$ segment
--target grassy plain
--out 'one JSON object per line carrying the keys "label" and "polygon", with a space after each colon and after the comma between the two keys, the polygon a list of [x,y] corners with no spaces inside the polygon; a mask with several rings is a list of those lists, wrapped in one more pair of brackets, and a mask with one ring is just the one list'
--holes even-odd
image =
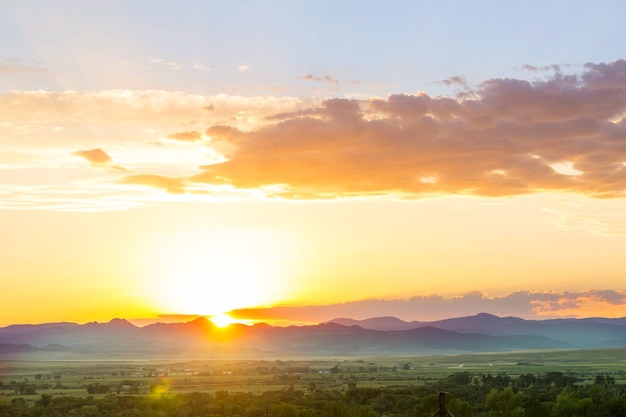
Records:
{"label": "grassy plain", "polygon": [[[148,395],[155,392],[163,394],[228,391],[232,393],[255,393],[288,389],[307,391],[314,385],[318,389],[333,389],[344,390],[351,386],[366,387],[405,387],[428,385],[437,391],[437,382],[455,373],[468,372],[473,376],[505,374],[512,377],[527,373],[539,375],[555,371],[575,374],[583,384],[592,383],[596,375],[611,375],[617,384],[626,384],[626,349],[534,351],[522,352],[417,356],[319,357],[300,358],[232,360],[212,358],[191,359],[117,360],[0,360],[0,402],[6,402],[21,396],[31,403],[42,394],[84,397],[91,395],[97,397],[109,394],[88,392],[88,386],[97,384],[108,387],[110,393]],[[16,388],[22,383],[35,388],[36,393],[20,394]]]}

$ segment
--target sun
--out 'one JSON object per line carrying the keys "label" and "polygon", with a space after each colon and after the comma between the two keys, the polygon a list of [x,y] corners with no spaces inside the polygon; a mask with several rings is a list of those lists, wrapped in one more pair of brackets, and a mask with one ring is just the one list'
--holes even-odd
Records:
{"label": "sun", "polygon": [[213,322],[217,327],[222,328],[228,327],[230,325],[236,323],[240,323],[240,322],[229,315],[225,313],[219,313],[221,314],[214,315],[210,317],[209,316],[209,320]]}
{"label": "sun", "polygon": [[223,313],[238,309],[269,305],[289,297],[290,287],[288,281],[289,273],[281,256],[289,250],[283,248],[278,238],[274,239],[271,233],[256,233],[256,230],[243,230],[231,229],[221,233],[193,234],[171,239],[175,244],[158,253],[162,256],[154,262],[152,279],[149,285],[150,296],[161,311],[210,317],[217,325],[228,322]]}

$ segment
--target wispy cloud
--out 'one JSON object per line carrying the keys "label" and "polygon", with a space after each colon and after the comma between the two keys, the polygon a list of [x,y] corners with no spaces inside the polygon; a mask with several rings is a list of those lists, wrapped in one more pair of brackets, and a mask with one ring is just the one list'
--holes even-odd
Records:
{"label": "wispy cloud", "polygon": [[[0,94],[0,106],[3,110],[0,122],[0,128],[11,129],[19,134],[42,128],[51,129],[57,126],[75,125],[97,127],[90,130],[91,136],[97,131],[107,132],[114,126],[125,126],[130,128],[143,130],[161,128],[176,131],[176,127],[200,124],[203,131],[209,124],[229,122],[242,129],[250,129],[271,114],[304,108],[306,101],[295,97],[243,96],[221,94],[209,96],[174,91],[156,90],[137,90],[117,89],[97,91],[75,91],[71,90],[59,92],[41,90]],[[71,133],[69,128],[63,133],[67,135]],[[47,140],[46,145],[51,146]]]}
{"label": "wispy cloud", "polygon": [[609,207],[603,207],[603,205],[596,205],[592,213],[583,210],[576,205],[568,204],[562,204],[557,206],[543,207],[542,210],[555,216],[559,227],[571,229],[583,229],[599,235],[622,237],[626,236],[626,219],[621,211],[610,210]]}
{"label": "wispy cloud", "polygon": [[539,66],[527,64],[523,64],[520,69],[523,70],[533,72],[539,72],[552,71],[555,73],[560,73],[563,66],[568,67],[570,67],[570,65],[561,65],[555,64]]}
{"label": "wispy cloud", "polygon": [[212,70],[213,69],[209,67],[202,64],[194,64],[193,67],[195,69],[202,72],[211,72]]}
{"label": "wispy cloud", "polygon": [[107,181],[78,181],[65,184],[17,185],[0,185],[0,209],[9,210],[32,211],[98,212],[118,211],[141,207],[150,197],[150,189],[122,189],[118,186]]}
{"label": "wispy cloud", "polygon": [[328,75],[321,76],[317,76],[310,74],[308,74],[303,76],[298,76],[297,79],[300,79],[310,81],[321,82],[326,83],[337,84],[340,82]]}
{"label": "wispy cloud", "polygon": [[170,61],[159,58],[151,58],[150,61],[153,64],[163,66],[169,69],[169,70],[176,71],[180,70],[183,66],[179,63],[174,61]]}
{"label": "wispy cloud", "polygon": [[45,72],[48,70],[38,62],[26,61],[18,59],[8,58],[10,59],[0,59],[0,76],[3,75],[16,74],[38,72]]}
{"label": "wispy cloud", "polygon": [[468,82],[467,84],[466,80],[461,77],[457,76],[454,76],[447,79],[442,80],[440,83],[447,86],[457,85],[465,89],[469,88]]}
{"label": "wispy cloud", "polygon": [[[0,170],[5,170],[0,188],[0,208],[16,210],[100,211],[128,209],[154,201],[206,201],[216,195],[251,198],[250,190],[235,190],[231,187],[198,183],[172,187],[174,183],[187,181],[178,177],[200,172],[198,167],[223,160],[222,156],[206,146],[205,140],[195,140],[202,136],[203,126],[228,122],[243,130],[264,123],[266,117],[274,113],[293,111],[307,106],[302,99],[291,97],[213,95],[207,96],[160,90],[51,91],[16,91],[0,95]],[[122,167],[126,168],[129,179],[121,180]],[[98,170],[86,169],[84,161]],[[174,194],[184,190],[186,196]]]}

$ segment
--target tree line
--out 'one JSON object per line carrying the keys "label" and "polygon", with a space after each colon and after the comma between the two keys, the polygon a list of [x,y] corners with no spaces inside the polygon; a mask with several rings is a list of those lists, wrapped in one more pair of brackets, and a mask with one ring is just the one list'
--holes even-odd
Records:
{"label": "tree line", "polygon": [[102,393],[109,394],[98,398],[92,396],[78,397],[42,394],[31,404],[20,396],[0,405],[0,417],[249,417],[431,417],[438,408],[439,391],[447,391],[448,409],[457,417],[626,417],[626,386],[617,383],[611,375],[596,375],[594,381],[585,381],[575,373],[549,372],[542,374],[525,373],[515,377],[505,374],[459,372],[428,385],[395,387],[361,387],[353,381],[345,388],[333,389],[316,387],[314,383],[302,390],[290,385],[281,390],[267,391],[259,394],[218,391],[212,394],[199,392],[180,394],[159,393],[157,385],[149,388],[152,392],[139,396],[133,388],[117,394],[103,385],[91,384],[87,387],[88,394]]}

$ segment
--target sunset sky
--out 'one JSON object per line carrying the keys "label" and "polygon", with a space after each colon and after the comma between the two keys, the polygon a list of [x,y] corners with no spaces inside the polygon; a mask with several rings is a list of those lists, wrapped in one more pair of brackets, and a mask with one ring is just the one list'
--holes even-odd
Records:
{"label": "sunset sky", "polygon": [[500,2],[432,1],[34,1],[0,0],[0,326],[18,323],[107,321],[118,316],[141,323],[231,312],[235,317],[279,324],[320,322],[338,317],[394,316],[407,320],[430,320],[485,312],[529,318],[626,316],[626,4],[621,1]]}

